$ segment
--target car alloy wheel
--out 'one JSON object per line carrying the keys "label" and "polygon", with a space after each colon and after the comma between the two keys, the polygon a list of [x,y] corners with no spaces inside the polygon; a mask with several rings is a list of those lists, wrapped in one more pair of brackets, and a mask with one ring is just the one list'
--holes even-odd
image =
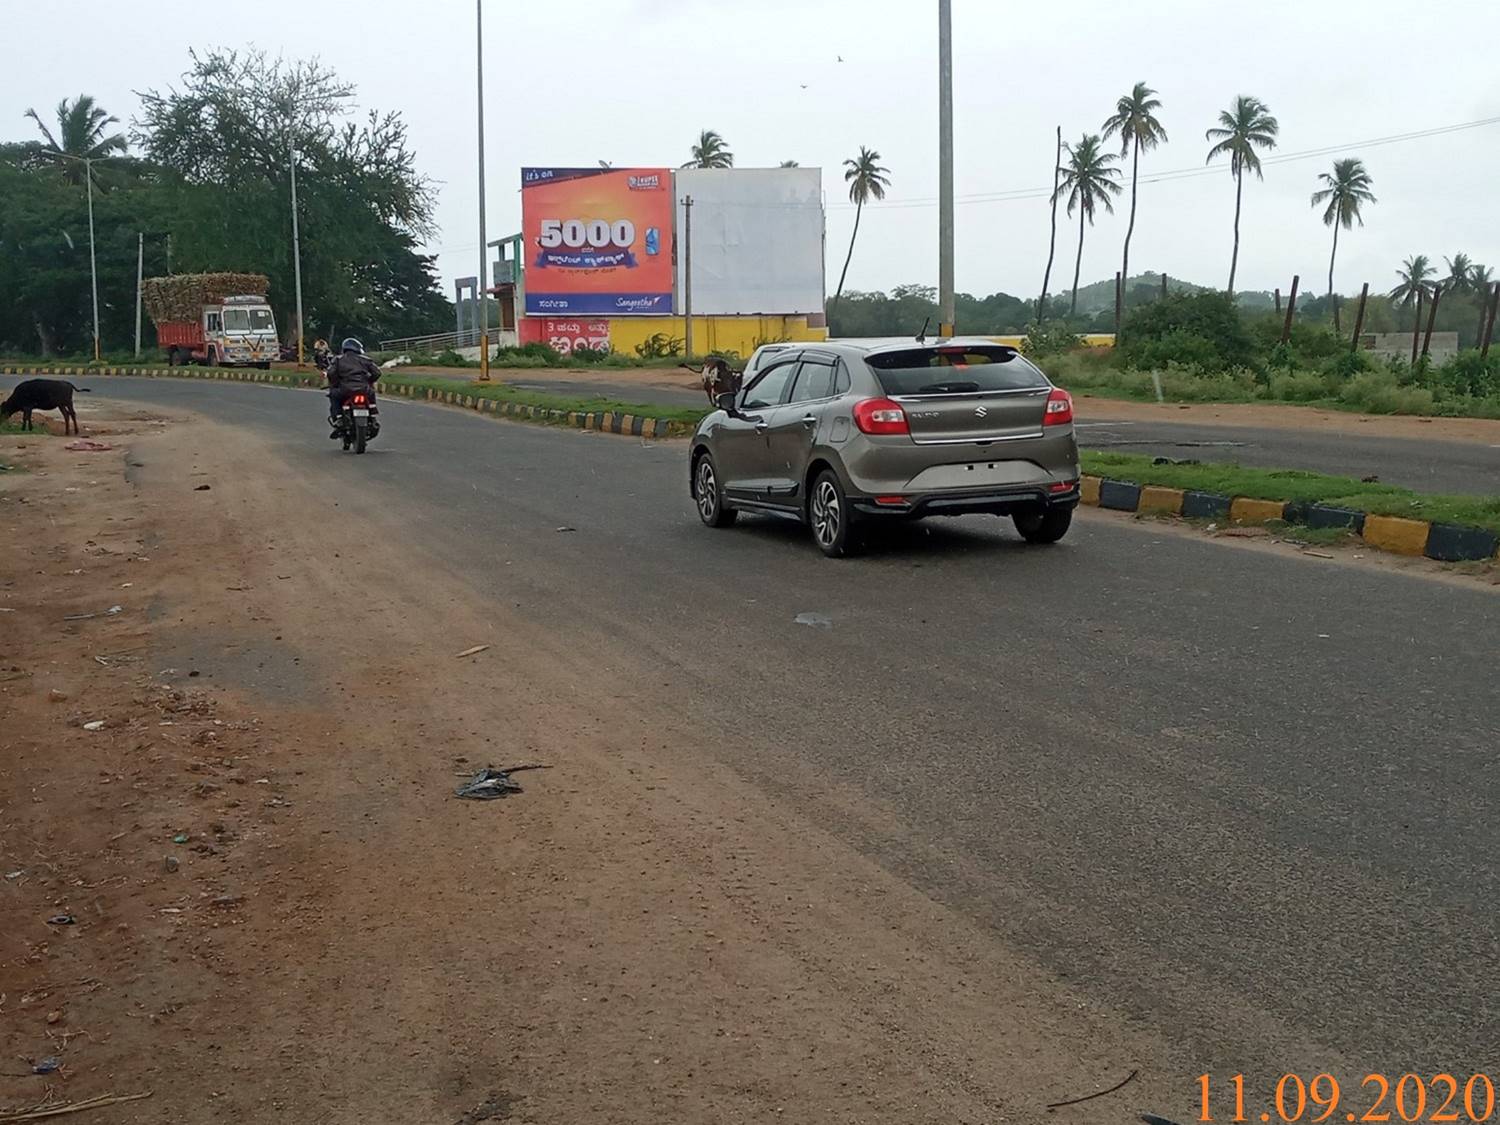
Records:
{"label": "car alloy wheel", "polygon": [[699,461],[696,480],[696,500],[699,513],[703,522],[711,524],[716,516],[719,502],[717,482],[712,461],[705,455]]}
{"label": "car alloy wheel", "polygon": [[825,477],[817,482],[813,497],[811,519],[814,536],[819,546],[826,551],[832,547],[838,540],[843,518],[843,512],[838,491],[832,480]]}

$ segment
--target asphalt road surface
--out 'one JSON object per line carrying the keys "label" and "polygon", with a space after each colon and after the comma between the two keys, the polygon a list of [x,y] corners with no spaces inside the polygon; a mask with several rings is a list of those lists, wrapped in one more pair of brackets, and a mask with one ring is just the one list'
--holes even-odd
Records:
{"label": "asphalt road surface", "polygon": [[[1082,447],[1215,462],[1236,462],[1247,466],[1303,469],[1358,478],[1375,475],[1383,482],[1427,492],[1470,494],[1500,494],[1500,448],[1479,443],[1368,436],[1352,432],[1110,420],[1108,404],[1094,399],[1085,406],[1079,436]],[[700,391],[670,387],[626,386],[607,382],[534,380],[516,380],[517,387],[566,395],[679,406],[705,406],[705,399]]]}
{"label": "asphalt road surface", "polygon": [[[1222,1074],[1317,1073],[1334,1053],[1371,1072],[1493,1071],[1500,888],[1500,780],[1493,760],[1500,743],[1500,598],[1484,590],[1383,569],[1245,549],[1090,511],[1057,548],[1027,548],[1002,521],[984,517],[909,526],[878,538],[868,558],[825,561],[794,525],[755,518],[723,532],[700,527],[687,496],[683,446],[516,425],[425,405],[388,403],[385,432],[365,458],[342,454],[327,438],[318,397],[256,385],[115,379],[98,395],[199,411],[268,435],[273,458],[253,471],[319,475],[352,519],[362,503],[400,514],[441,565],[504,576],[506,598],[565,638],[587,619],[616,638],[598,657],[638,672],[642,688],[693,682],[672,705],[703,731],[705,748],[933,897],[1037,957],[1076,987],[1122,1008]],[[879,817],[820,805],[807,776],[862,796]],[[799,613],[821,615],[828,627],[796,624]]]}

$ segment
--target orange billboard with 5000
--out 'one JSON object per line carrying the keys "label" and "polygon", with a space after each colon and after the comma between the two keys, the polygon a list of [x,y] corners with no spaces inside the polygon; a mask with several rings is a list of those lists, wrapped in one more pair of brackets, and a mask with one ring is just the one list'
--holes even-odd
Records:
{"label": "orange billboard with 5000", "polygon": [[522,219],[526,247],[525,303],[527,314],[553,316],[667,314],[673,311],[673,264],[670,256],[673,205],[670,169],[600,169],[522,168]]}

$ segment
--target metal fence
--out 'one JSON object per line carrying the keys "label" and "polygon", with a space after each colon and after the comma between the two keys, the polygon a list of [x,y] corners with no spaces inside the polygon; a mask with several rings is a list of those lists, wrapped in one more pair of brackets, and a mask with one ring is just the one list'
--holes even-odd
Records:
{"label": "metal fence", "polygon": [[383,340],[379,341],[379,350],[383,352],[394,351],[411,351],[427,353],[439,352],[447,349],[478,345],[478,332],[465,331]]}

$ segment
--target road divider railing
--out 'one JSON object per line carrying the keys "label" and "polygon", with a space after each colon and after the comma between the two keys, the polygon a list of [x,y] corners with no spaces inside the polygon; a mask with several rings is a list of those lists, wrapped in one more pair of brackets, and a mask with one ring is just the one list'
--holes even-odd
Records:
{"label": "road divider railing", "polygon": [[[628,436],[657,439],[690,436],[696,424],[695,411],[672,407],[666,413],[677,416],[660,417],[648,406],[617,408],[611,406],[574,408],[567,398],[531,392],[508,397],[506,384],[478,385],[427,378],[415,380],[392,373],[383,374],[378,384],[380,393],[399,398],[439,403],[515,420]],[[255,383],[317,389],[326,386],[321,375],[272,369],[181,367],[0,365],[0,374],[45,377],[130,376],[182,378]],[[549,398],[563,405],[550,405]]]}

